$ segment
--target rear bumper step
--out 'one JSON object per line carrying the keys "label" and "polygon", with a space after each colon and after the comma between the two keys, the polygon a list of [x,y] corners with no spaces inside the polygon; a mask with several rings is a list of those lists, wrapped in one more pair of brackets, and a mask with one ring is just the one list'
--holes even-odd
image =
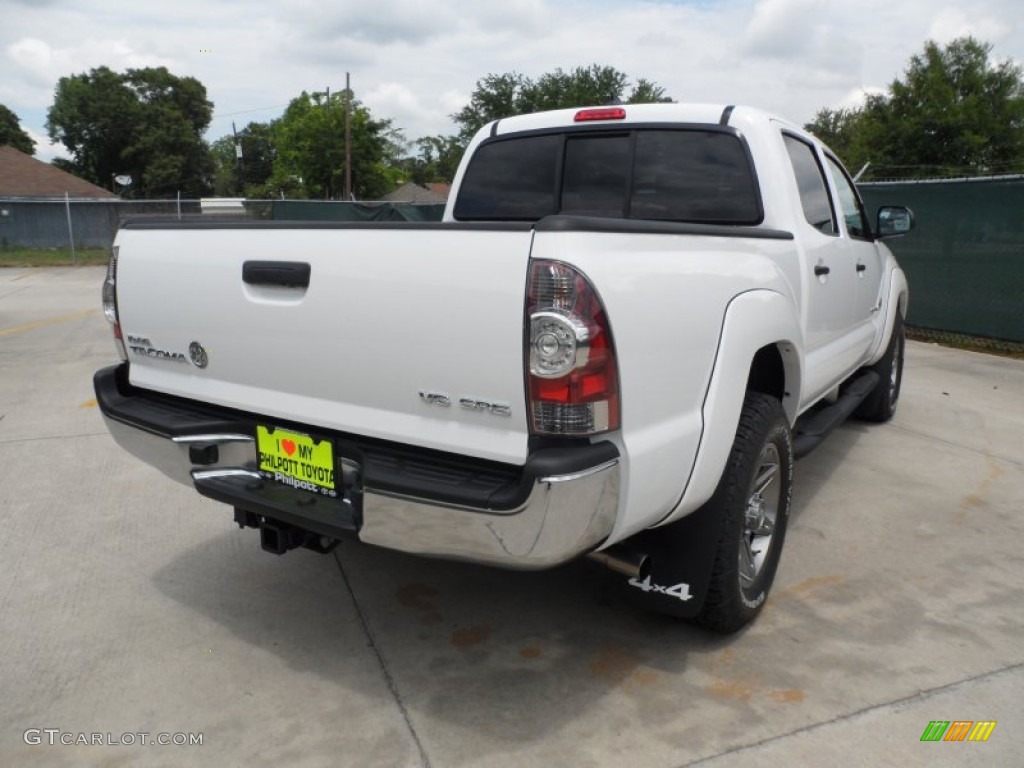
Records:
{"label": "rear bumper step", "polygon": [[264,479],[254,472],[245,474],[215,470],[211,471],[192,471],[192,477],[196,490],[204,496],[270,519],[278,521],[330,538],[356,534],[360,528],[358,511],[349,499],[333,499],[309,492],[284,486]]}
{"label": "rear bumper step", "polygon": [[[521,467],[385,443],[332,433],[343,491],[338,498],[328,498],[263,479],[257,471],[255,423],[275,420],[132,388],[124,364],[98,371],[94,379],[97,400],[111,434],[120,446],[180,482],[194,486],[200,494],[240,509],[244,520],[273,521],[331,539],[355,536],[364,542],[402,551],[520,569],[549,568],[594,550],[611,533],[619,502],[619,453],[611,442],[537,449]],[[280,426],[308,432],[311,428],[284,423]]]}

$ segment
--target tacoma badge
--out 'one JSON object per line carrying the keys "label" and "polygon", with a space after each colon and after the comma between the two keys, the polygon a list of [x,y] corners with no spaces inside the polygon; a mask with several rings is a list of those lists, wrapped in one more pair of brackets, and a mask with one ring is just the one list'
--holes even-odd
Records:
{"label": "tacoma badge", "polygon": [[177,362],[187,363],[187,359],[184,354],[161,349],[155,348],[148,337],[130,335],[126,335],[127,348],[133,353],[142,356],[158,359],[165,359]]}

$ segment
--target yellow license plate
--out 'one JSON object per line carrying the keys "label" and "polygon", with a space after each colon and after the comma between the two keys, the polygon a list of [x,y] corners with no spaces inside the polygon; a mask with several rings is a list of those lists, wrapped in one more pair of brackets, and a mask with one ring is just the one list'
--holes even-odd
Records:
{"label": "yellow license plate", "polygon": [[292,487],[333,497],[337,496],[335,480],[335,467],[333,446],[331,441],[277,428],[257,425],[257,442],[259,469],[264,477]]}

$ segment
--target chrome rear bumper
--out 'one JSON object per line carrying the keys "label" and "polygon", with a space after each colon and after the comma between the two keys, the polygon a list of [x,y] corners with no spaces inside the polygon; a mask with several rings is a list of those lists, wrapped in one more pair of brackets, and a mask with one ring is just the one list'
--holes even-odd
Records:
{"label": "chrome rear bumper", "polygon": [[[97,373],[96,394],[109,431],[119,446],[172,478],[224,503],[327,536],[356,535],[361,542],[412,553],[518,569],[543,569],[563,563],[595,549],[611,533],[619,504],[620,460],[607,443],[601,451],[580,450],[602,457],[592,465],[580,467],[579,457],[560,472],[556,462],[543,464],[549,471],[537,475],[519,503],[509,510],[449,503],[408,493],[398,494],[361,480],[360,466],[347,458],[338,462],[352,492],[343,499],[326,499],[259,478],[254,430],[239,429],[239,414],[225,416],[227,429],[176,435],[173,429],[138,423],[138,398],[148,397],[144,391],[125,392],[123,382],[117,395],[110,395],[113,368]],[[174,406],[161,398],[158,409],[164,424],[174,423]],[[135,409],[122,406],[133,398]],[[183,407],[183,417],[193,413]]]}

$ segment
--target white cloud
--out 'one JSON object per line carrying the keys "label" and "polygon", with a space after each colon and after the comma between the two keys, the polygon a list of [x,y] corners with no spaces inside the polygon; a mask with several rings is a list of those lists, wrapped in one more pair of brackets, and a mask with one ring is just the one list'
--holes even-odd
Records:
{"label": "white cloud", "polygon": [[29,129],[25,129],[26,132],[35,143],[35,158],[45,162],[49,162],[58,157],[71,159],[62,144],[51,141],[48,136],[43,135]]}
{"label": "white cloud", "polygon": [[399,128],[404,125],[419,123],[430,118],[428,111],[424,109],[416,95],[407,87],[399,83],[393,82],[386,82],[380,84],[364,95],[363,100],[374,115],[391,118],[394,126]]}
{"label": "white cloud", "polygon": [[419,111],[420,107],[419,100],[411,90],[403,84],[394,82],[385,82],[377,86],[365,96],[366,103],[382,110],[395,110],[409,112]]}
{"label": "white cloud", "polygon": [[23,75],[32,85],[45,85],[52,81],[48,74],[53,64],[53,58],[52,51],[49,45],[43,41],[35,38],[24,38],[6,47],[6,56],[17,67],[22,70]]}
{"label": "white cloud", "polygon": [[940,44],[946,44],[959,37],[970,35],[993,44],[1004,41],[1013,31],[1013,25],[1002,20],[974,13],[969,15],[959,8],[950,7],[940,10],[933,20],[928,32],[929,38]]}
{"label": "white cloud", "polygon": [[833,105],[832,108],[851,109],[858,109],[864,105],[868,96],[873,95],[881,95],[886,93],[885,89],[873,87],[871,88],[857,88],[850,91]]}
{"label": "white cloud", "polygon": [[457,90],[449,90],[442,93],[438,99],[438,104],[445,114],[451,114],[456,112],[468,103],[470,99],[470,93]]}
{"label": "white cloud", "polygon": [[282,6],[278,21],[305,30],[310,37],[321,41],[360,40],[374,44],[387,45],[399,42],[418,44],[446,35],[459,24],[459,17],[446,2],[423,2],[419,0],[390,0],[386,9],[379,4],[356,0],[336,0],[326,3],[321,0],[294,0]]}
{"label": "white cloud", "polygon": [[44,87],[48,85],[52,86],[61,76],[84,71],[102,65],[118,70],[151,66],[173,66],[172,60],[137,51],[124,40],[87,38],[76,45],[67,47],[54,47],[45,41],[35,37],[24,37],[6,46],[6,57],[20,70],[25,80],[31,84]]}
{"label": "white cloud", "polygon": [[791,57],[805,51],[815,43],[818,29],[822,26],[824,0],[757,0],[752,17],[744,32],[743,39],[744,50],[755,55],[778,57]]}
{"label": "white cloud", "polygon": [[811,119],[818,108],[846,104],[853,94],[884,86],[901,75],[910,56],[921,51],[929,36],[942,43],[967,31],[995,45],[994,56],[1024,60],[1019,0],[976,0],[962,11],[948,0],[860,0],[857,4],[835,0],[731,0],[727,2],[669,2],[665,0],[505,0],[500,4],[469,0],[391,0],[382,4],[359,0],[217,0],[177,0],[174,4],[140,3],[135,0],[53,0],[46,5],[25,2],[6,12],[0,28],[0,101],[18,113],[25,127],[40,136],[57,79],[102,65],[121,71],[130,67],[165,65],[175,74],[195,76],[205,85],[217,116],[209,133],[211,140],[230,132],[231,121],[270,120],[301,90],[341,89],[348,70],[357,96],[381,118],[391,118],[411,139],[456,130],[448,116],[466,104],[477,80],[489,73],[518,71],[534,77],[554,69],[601,63],[658,83],[676,100],[755,104],[800,123]]}

